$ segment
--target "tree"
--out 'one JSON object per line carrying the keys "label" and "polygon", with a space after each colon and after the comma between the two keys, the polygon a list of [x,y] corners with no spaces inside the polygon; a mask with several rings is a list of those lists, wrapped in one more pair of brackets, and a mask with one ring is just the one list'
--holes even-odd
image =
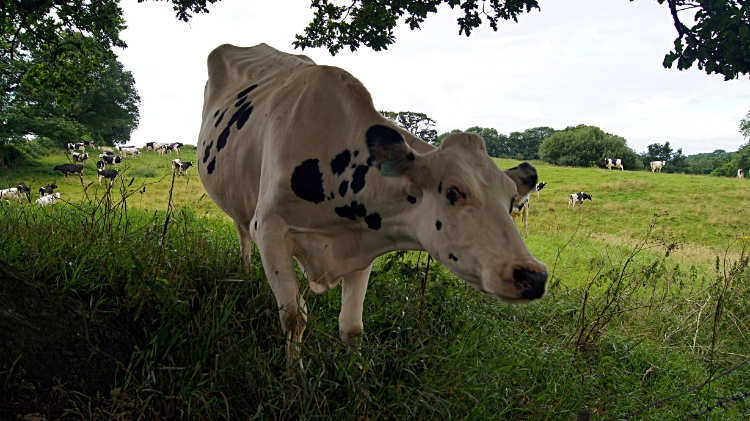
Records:
{"label": "tree", "polygon": [[744,118],[740,120],[739,129],[740,133],[742,134],[744,138],[746,138],[750,137],[750,111],[748,111],[748,112]]}
{"label": "tree", "polygon": [[543,141],[539,148],[539,155],[541,159],[554,165],[584,167],[603,166],[605,158],[613,158],[622,159],[623,166],[628,170],[641,169],[642,167],[635,152],[627,146],[627,141],[622,137],[606,133],[599,128],[594,126],[579,125],[575,127],[569,127],[562,131],[558,131]]}
{"label": "tree", "polygon": [[[430,13],[437,13],[437,7],[443,4],[463,10],[464,15],[458,19],[459,33],[468,36],[487,19],[492,29],[497,31],[499,20],[512,20],[517,22],[520,14],[536,9],[541,10],[536,0],[492,0],[488,2],[476,0],[353,0],[341,6],[334,5],[332,0],[312,0],[311,8],[316,11],[313,20],[304,31],[304,35],[296,35],[295,47],[303,49],[310,47],[326,47],[333,56],[346,46],[353,52],[363,45],[379,52],[395,42],[393,31],[402,19],[412,30],[418,29]],[[664,67],[671,68],[676,61],[678,70],[688,69],[697,61],[698,67],[708,74],[715,73],[723,74],[727,80],[750,72],[750,14],[747,3],[742,0],[656,0],[669,8],[677,35],[674,50],[666,54],[663,63]],[[689,27],[683,20],[694,23]]]}
{"label": "tree", "polygon": [[398,112],[386,111],[379,111],[381,115],[382,115],[416,136],[417,137],[429,143],[433,143],[437,137],[437,131],[431,128],[435,126],[436,121],[426,115],[427,114],[407,111]]}
{"label": "tree", "polygon": [[510,152],[508,137],[502,134],[499,134],[497,130],[493,128],[484,128],[477,126],[475,126],[464,131],[471,132],[478,134],[484,139],[487,152],[489,156],[498,158],[503,157],[510,157]]}
{"label": "tree", "polygon": [[538,151],[542,141],[555,133],[555,130],[545,126],[527,129],[523,132],[512,132],[509,136],[510,155],[521,155],[523,160],[534,160],[539,159]]}

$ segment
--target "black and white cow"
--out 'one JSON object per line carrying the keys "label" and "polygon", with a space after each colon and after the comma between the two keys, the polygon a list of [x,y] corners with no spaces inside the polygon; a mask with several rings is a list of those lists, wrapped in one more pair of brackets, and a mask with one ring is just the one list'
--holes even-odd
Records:
{"label": "black and white cow", "polygon": [[617,159],[605,158],[605,166],[607,166],[609,170],[611,170],[613,166],[617,169],[618,168],[624,171],[624,168],[622,164],[622,159]]}
{"label": "black and white cow", "polygon": [[181,176],[184,171],[186,174],[188,169],[193,166],[193,162],[182,162],[178,159],[176,159],[172,161],[172,166],[173,172],[177,171]]}
{"label": "black and white cow", "polygon": [[487,153],[484,140],[475,133],[449,134],[438,148],[413,136],[379,114],[367,89],[354,76],[337,67],[319,66],[305,56],[286,54],[263,44],[248,49],[223,44],[208,56],[208,81],[205,86],[202,124],[198,142],[197,166],[204,188],[216,204],[233,219],[240,241],[240,251],[247,266],[251,263],[252,242],[257,243],[269,283],[277,301],[283,331],[287,339],[287,364],[295,361],[306,325],[307,312],[304,295],[300,294],[294,263],[295,258],[314,293],[322,294],[342,283],[342,304],[338,322],[343,343],[352,343],[362,330],[363,303],[374,259],[393,250],[426,250],[447,269],[475,288],[509,302],[527,302],[544,296],[548,269],[531,255],[510,215],[512,205],[533,191],[538,180],[535,167],[527,162],[503,172]]}
{"label": "black and white cow", "polygon": [[80,152],[85,152],[85,146],[86,146],[83,142],[79,142],[75,144],[75,149],[82,151]]}
{"label": "black and white cow", "polygon": [[74,152],[73,151],[72,156],[74,162],[80,162],[84,164],[87,163],[88,157],[89,159],[89,154],[87,153],[78,153]]}
{"label": "black and white cow", "polygon": [[737,172],[737,178],[742,179],[744,179],[744,169],[738,169]]}
{"label": "black and white cow", "polygon": [[540,183],[536,184],[536,189],[538,199],[539,198],[541,190],[545,187],[547,183],[545,182]]}
{"label": "black and white cow", "polygon": [[147,142],[145,145],[145,147],[146,151],[150,151],[154,149],[154,146],[155,142]]}
{"label": "black and white cow", "polygon": [[60,198],[61,194],[61,193],[57,192],[59,193],[55,193],[45,196],[44,196],[36,200],[36,203],[41,207],[51,204],[55,204],[58,199]]}
{"label": "black and white cow", "polygon": [[67,143],[67,149],[72,152],[72,151],[76,149],[76,145],[73,143]]}
{"label": "black and white cow", "polygon": [[108,165],[114,165],[117,170],[120,162],[121,163],[124,159],[120,156],[110,156],[103,154],[100,155],[101,160],[105,162],[107,166]]}
{"label": "black and white cow", "polygon": [[44,197],[45,196],[54,193],[54,189],[58,188],[58,186],[54,182],[44,187],[40,187],[39,192],[40,197]]}
{"label": "black and white cow", "polygon": [[520,215],[524,229],[524,234],[527,239],[528,237],[528,219],[529,207],[530,201],[528,196],[518,200],[517,204],[514,204],[511,210],[511,216],[513,220],[515,224]]}
{"label": "black and white cow", "polygon": [[84,146],[94,148],[95,146],[93,141],[84,141]]}
{"label": "black and white cow", "polygon": [[573,209],[575,209],[575,205],[578,204],[583,205],[584,201],[584,200],[589,199],[588,200],[592,201],[592,195],[587,194],[583,192],[579,192],[581,193],[575,193],[570,195],[569,198],[569,208],[571,204],[573,205]]}
{"label": "black and white cow", "polygon": [[118,170],[114,170],[98,169],[97,172],[98,179],[99,181],[99,185],[101,185],[102,179],[103,178],[109,179],[110,181],[110,185],[114,182],[119,172]]}
{"label": "black and white cow", "polygon": [[97,169],[104,169],[106,168],[107,162],[101,159],[99,160],[98,160],[96,164],[97,164]]}
{"label": "black and white cow", "polygon": [[76,174],[80,177],[84,176],[83,175],[83,169],[84,169],[83,165],[67,164],[61,164],[63,165],[58,165],[53,168],[53,171],[61,171],[65,176],[66,179],[69,174]]}

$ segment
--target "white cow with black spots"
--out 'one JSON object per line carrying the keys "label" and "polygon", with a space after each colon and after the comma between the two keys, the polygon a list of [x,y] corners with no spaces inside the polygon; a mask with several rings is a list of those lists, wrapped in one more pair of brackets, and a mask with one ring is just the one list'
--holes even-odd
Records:
{"label": "white cow with black spots", "polygon": [[606,158],[605,161],[605,166],[607,166],[609,170],[611,170],[613,166],[617,169],[618,168],[624,171],[624,168],[622,164],[622,159],[616,159]]}
{"label": "white cow with black spots", "polygon": [[592,201],[592,195],[584,193],[585,192],[581,192],[579,193],[574,193],[569,196],[569,208],[572,203],[574,210],[576,204],[580,204],[582,206],[584,202],[584,200],[588,199],[588,200]]}
{"label": "white cow with black spots", "polygon": [[307,321],[305,298],[300,293],[292,259],[296,259],[315,293],[322,294],[342,283],[342,305],[339,321],[342,342],[351,344],[363,327],[361,315],[373,259],[392,250],[424,250],[475,288],[509,302],[527,302],[544,296],[548,269],[531,255],[510,215],[510,207],[533,192],[538,179],[535,168],[527,163],[502,172],[488,155],[482,137],[473,133],[456,133],[445,138],[439,149],[417,138],[378,114],[368,91],[356,78],[340,68],[317,65],[305,56],[284,54],[264,44],[246,49],[223,44],[208,56],[208,81],[205,87],[202,125],[198,140],[198,169],[204,188],[216,204],[233,219],[239,236],[241,256],[249,266],[253,241],[258,244],[263,266],[278,305],[287,344],[287,363],[294,362]]}
{"label": "white cow with black spots", "polygon": [[737,172],[737,178],[742,179],[744,179],[744,169],[738,169]]}

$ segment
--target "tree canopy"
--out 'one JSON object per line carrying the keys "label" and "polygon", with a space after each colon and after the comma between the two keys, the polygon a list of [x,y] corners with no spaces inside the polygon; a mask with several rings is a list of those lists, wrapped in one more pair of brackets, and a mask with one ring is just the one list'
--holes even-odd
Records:
{"label": "tree canopy", "polygon": [[545,139],[539,147],[539,157],[543,160],[554,165],[582,167],[600,166],[604,167],[604,158],[621,159],[626,170],[635,170],[643,168],[637,154],[627,146],[627,142],[624,138],[604,132],[599,127],[580,125],[575,127],[569,127],[564,130],[556,132],[551,136]]}
{"label": "tree canopy", "polygon": [[407,111],[396,112],[390,111],[379,111],[379,113],[419,138],[429,143],[434,143],[437,137],[437,131],[433,129],[433,128],[437,122],[423,113]]}

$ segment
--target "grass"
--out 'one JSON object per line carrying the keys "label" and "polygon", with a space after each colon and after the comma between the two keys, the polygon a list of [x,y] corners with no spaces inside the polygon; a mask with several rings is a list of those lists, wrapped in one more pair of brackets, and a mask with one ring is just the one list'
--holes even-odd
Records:
{"label": "grass", "polygon": [[[139,325],[149,339],[127,363],[127,380],[106,397],[75,394],[71,384],[49,392],[48,419],[65,416],[87,419],[133,418],[244,419],[526,419],[573,420],[580,409],[588,408],[596,419],[622,416],[694,387],[748,360],[750,309],[745,238],[748,226],[734,214],[745,205],[741,181],[709,177],[562,168],[537,164],[541,180],[549,183],[539,199],[532,198],[528,246],[534,255],[549,266],[551,277],[549,296],[527,306],[504,305],[474,290],[433,262],[427,276],[425,253],[392,253],[376,261],[365,304],[362,349],[343,348],[338,341],[339,287],[323,296],[309,295],[309,322],[300,359],[305,366],[290,373],[284,367],[284,348],[275,301],[262,272],[244,273],[233,226],[204,194],[195,173],[172,181],[168,158],[148,153],[122,167],[124,176],[110,191],[92,182],[88,166],[82,184],[76,178],[58,184],[67,202],[44,208],[26,205],[0,206],[0,258],[79,298],[97,311],[117,314]],[[750,392],[750,369],[742,365],[725,376],[687,394],[665,401],[636,415],[632,419],[680,420],[723,403],[706,414],[706,419],[721,420],[748,414],[741,399],[730,399]],[[2,185],[20,182],[47,184],[49,168],[63,158],[57,155],[0,177]],[[32,413],[38,410],[20,372],[5,373],[7,397]],[[594,202],[568,211],[567,194],[582,190],[594,195]],[[712,223],[702,221],[701,191],[713,191]],[[180,157],[194,161],[194,150]],[[500,161],[504,169],[517,162]],[[424,297],[420,283],[427,277]],[[263,268],[257,255],[254,267]]]}

